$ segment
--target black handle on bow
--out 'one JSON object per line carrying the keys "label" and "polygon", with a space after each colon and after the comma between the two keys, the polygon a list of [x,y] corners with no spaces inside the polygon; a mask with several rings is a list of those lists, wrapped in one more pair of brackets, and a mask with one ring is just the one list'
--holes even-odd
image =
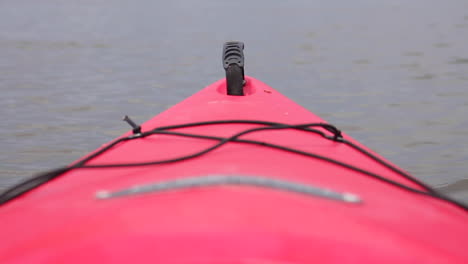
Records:
{"label": "black handle on bow", "polygon": [[243,52],[244,46],[243,42],[232,41],[234,42],[226,42],[223,46],[223,51],[222,58],[223,66],[226,72],[227,94],[240,96],[244,95],[243,87],[245,83],[244,70],[244,56]]}

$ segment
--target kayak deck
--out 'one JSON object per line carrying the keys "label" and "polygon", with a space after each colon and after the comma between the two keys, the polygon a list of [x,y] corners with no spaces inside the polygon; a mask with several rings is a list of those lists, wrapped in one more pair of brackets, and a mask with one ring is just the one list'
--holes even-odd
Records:
{"label": "kayak deck", "polygon": [[[184,161],[145,166],[73,169],[1,206],[0,215],[3,224],[0,228],[0,236],[9,238],[9,243],[0,247],[0,259],[1,263],[40,262],[96,263],[101,262],[125,263],[130,261],[144,263],[169,261],[182,262],[259,263],[320,261],[330,263],[415,263],[462,263],[468,259],[465,247],[468,235],[466,212],[447,202],[409,191],[351,169],[312,157],[256,144],[231,141],[207,153]],[[226,80],[220,80],[143,124],[141,128],[143,133],[159,127],[217,120],[259,120],[286,124],[323,123],[326,122],[258,80],[246,76],[245,96],[226,96]],[[358,167],[410,188],[423,192],[425,189],[346,144],[325,138],[318,134],[289,128],[272,130],[262,130],[240,136],[239,139],[269,143],[319,155]],[[198,152],[217,144],[219,140],[177,136],[166,134],[155,134],[122,142],[87,162],[88,167],[106,164],[138,163],[176,158]],[[213,177],[214,174],[223,177],[259,178],[308,186],[341,194],[350,193],[360,198],[357,203],[271,188],[229,183],[187,187],[101,198],[103,189],[107,194],[130,189],[135,186],[146,186],[191,178]],[[175,132],[226,138],[249,129],[265,127],[259,124],[237,123],[222,123],[170,129]],[[345,139],[382,159],[384,159],[343,133]],[[333,136],[328,130],[318,127],[318,131]],[[133,136],[131,131],[121,137]]]}

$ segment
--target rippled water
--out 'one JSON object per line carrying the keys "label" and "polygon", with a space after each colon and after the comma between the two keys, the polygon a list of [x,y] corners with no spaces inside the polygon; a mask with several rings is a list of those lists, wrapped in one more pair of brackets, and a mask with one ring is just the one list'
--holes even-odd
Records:
{"label": "rippled water", "polygon": [[433,0],[391,1],[360,0],[352,1],[217,1],[213,0],[185,1],[155,1],[93,0],[75,1],[43,0],[5,0],[0,2],[0,107],[2,115],[0,130],[0,190],[36,172],[64,165],[128,130],[127,125],[120,121],[121,115],[128,114],[138,121],[146,120],[223,76],[220,61],[221,44],[228,40],[243,40],[246,44],[246,73],[269,84],[415,175],[455,197],[468,202],[468,44],[468,2],[464,0],[437,1]]}

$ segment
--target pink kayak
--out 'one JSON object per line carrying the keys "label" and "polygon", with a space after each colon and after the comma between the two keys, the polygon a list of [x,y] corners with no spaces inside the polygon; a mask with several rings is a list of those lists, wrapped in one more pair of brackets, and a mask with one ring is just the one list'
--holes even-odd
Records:
{"label": "pink kayak", "polygon": [[226,78],[212,84],[140,126],[127,117],[132,130],[69,166],[41,174],[9,189],[0,196],[0,263],[286,263],[468,263],[468,216],[466,206],[443,196],[320,118],[256,79],[244,76],[243,43],[231,42],[224,45],[223,60]]}

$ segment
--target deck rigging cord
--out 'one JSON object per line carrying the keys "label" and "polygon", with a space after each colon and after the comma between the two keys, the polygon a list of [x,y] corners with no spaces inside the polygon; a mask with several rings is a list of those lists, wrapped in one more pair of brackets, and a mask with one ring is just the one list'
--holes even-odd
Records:
{"label": "deck rigging cord", "polygon": [[[116,139],[104,147],[83,159],[69,166],[60,168],[40,174],[32,178],[26,180],[10,188],[0,195],[0,206],[39,186],[56,178],[71,170],[77,169],[96,168],[135,167],[172,163],[195,158],[210,152],[230,142],[258,145],[289,152],[321,160],[349,169],[404,190],[444,201],[454,205],[468,212],[468,206],[439,193],[427,185],[357,145],[343,138],[340,130],[331,124],[323,123],[312,123],[295,125],[273,122],[253,120],[222,120],[188,123],[183,124],[159,127],[145,132],[141,132],[141,127],[136,126],[127,116],[125,121],[130,123],[134,129],[132,135]],[[244,135],[260,131],[273,130],[281,130],[283,129],[293,129],[317,134],[324,138],[338,143],[345,144],[406,179],[419,186],[424,190],[417,189],[395,181],[388,179],[383,176],[341,161],[332,158],[293,148],[272,143],[254,140],[243,139],[239,138]],[[169,135],[218,141],[218,142],[211,146],[194,153],[170,159],[133,163],[97,164],[86,164],[91,160],[99,156],[123,142],[134,140],[157,134]],[[218,124],[253,124],[262,126],[244,130],[229,137],[222,137],[188,133],[177,132],[171,130],[190,127],[216,125]],[[319,130],[310,127],[318,127],[324,130]]]}

